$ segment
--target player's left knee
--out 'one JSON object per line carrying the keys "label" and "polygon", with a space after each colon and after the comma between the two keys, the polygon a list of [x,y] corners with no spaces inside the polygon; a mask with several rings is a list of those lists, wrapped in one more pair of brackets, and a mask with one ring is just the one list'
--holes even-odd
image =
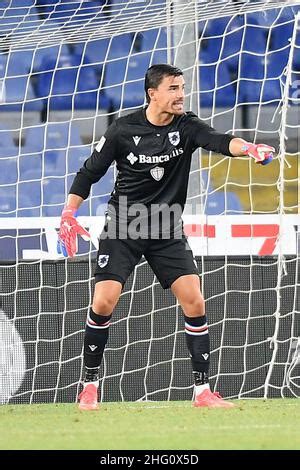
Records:
{"label": "player's left knee", "polygon": [[196,316],[194,317],[200,316],[204,316],[205,314],[205,303],[203,297],[200,295],[193,299],[184,306],[184,311],[187,316]]}

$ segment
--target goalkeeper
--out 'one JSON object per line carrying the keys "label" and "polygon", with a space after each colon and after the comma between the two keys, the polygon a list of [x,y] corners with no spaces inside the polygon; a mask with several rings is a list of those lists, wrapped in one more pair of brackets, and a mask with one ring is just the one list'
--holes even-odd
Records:
{"label": "goalkeeper", "polygon": [[82,392],[79,396],[79,408],[83,410],[94,410],[99,408],[98,399],[99,372],[104,350],[108,340],[111,317],[126,281],[132,271],[143,255],[148,262],[164,289],[170,288],[181,306],[184,314],[186,343],[191,359],[195,386],[194,407],[208,407],[231,408],[233,404],[225,400],[217,393],[211,392],[209,384],[209,367],[210,357],[209,330],[205,310],[205,302],[201,292],[199,275],[193,255],[183,232],[181,215],[185,206],[192,153],[199,147],[232,157],[241,156],[250,156],[259,164],[269,163],[273,157],[274,148],[264,144],[254,144],[228,134],[219,133],[202,121],[193,113],[184,111],[184,80],[182,71],[177,67],[166,64],[152,65],[147,71],[145,78],[146,107],[113,122],[77,174],[71,187],[66,205],[62,213],[58,244],[58,250],[66,256],[73,257],[77,250],[77,235],[88,240],[89,234],[76,220],[76,213],[81,204],[89,195],[92,184],[98,182],[115,160],[118,172],[114,188],[108,205],[105,224],[100,240],[95,273],[95,287],[92,305],[87,316],[84,343],[84,358],[85,372]]}

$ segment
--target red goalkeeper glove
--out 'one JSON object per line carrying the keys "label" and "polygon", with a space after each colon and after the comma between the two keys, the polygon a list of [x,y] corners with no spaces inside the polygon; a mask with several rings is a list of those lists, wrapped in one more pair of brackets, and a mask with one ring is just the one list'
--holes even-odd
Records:
{"label": "red goalkeeper glove", "polygon": [[71,206],[67,205],[63,210],[61,217],[60,229],[58,237],[57,250],[59,254],[62,254],[67,257],[73,257],[76,253],[78,249],[78,241],[77,236],[80,235],[84,240],[88,241],[90,238],[90,234],[77,222],[76,217],[76,213],[77,209]]}
{"label": "red goalkeeper glove", "polygon": [[250,157],[254,158],[255,162],[260,164],[265,165],[271,162],[272,161],[275,150],[275,148],[267,145],[265,144],[261,144],[245,143],[242,147],[242,151],[244,151],[246,155],[250,156]]}

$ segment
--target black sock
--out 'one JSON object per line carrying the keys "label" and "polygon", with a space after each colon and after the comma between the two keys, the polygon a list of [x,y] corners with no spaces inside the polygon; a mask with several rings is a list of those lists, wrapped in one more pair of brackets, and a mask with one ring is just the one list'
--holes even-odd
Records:
{"label": "black sock", "polygon": [[84,341],[84,348],[85,382],[96,381],[99,377],[99,372],[105,346],[108,340],[110,319],[111,319],[111,315],[106,316],[95,314],[91,308],[87,317]]}
{"label": "black sock", "polygon": [[208,383],[208,375],[210,359],[210,349],[208,329],[206,316],[192,317],[188,317],[184,315],[185,323],[186,342],[191,358],[192,365],[195,385],[200,385]]}

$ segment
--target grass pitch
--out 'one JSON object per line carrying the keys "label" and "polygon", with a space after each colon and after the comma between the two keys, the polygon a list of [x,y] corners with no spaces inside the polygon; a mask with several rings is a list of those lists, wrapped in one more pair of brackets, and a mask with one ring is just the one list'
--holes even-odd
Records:
{"label": "grass pitch", "polygon": [[274,400],[237,400],[235,409],[209,409],[193,408],[190,402],[107,403],[102,404],[99,411],[80,412],[75,404],[15,405],[5,405],[0,408],[0,449],[57,450],[64,449],[127,450],[194,449],[228,449],[237,450],[300,449],[300,401],[296,399],[278,399]]}

